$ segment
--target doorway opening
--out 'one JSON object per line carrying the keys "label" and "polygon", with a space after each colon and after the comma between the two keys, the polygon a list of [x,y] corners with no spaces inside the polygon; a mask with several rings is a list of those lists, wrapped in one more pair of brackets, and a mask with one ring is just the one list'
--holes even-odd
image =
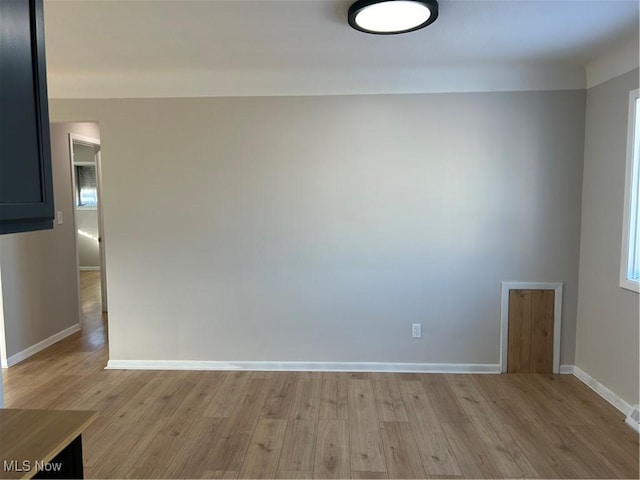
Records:
{"label": "doorway opening", "polygon": [[[81,300],[83,289],[89,284],[95,284],[98,279],[100,284],[100,294],[99,298],[101,311],[106,313],[108,309],[104,234],[104,221],[102,203],[101,147],[99,138],[90,137],[69,133],[69,146],[73,192],[74,210],[74,223],[76,235],[76,257],[79,287]],[[84,305],[80,305],[81,312]]]}

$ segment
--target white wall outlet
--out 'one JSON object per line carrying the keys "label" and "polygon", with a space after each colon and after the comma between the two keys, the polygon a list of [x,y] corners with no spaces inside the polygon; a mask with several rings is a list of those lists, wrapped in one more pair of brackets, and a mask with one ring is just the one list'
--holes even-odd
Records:
{"label": "white wall outlet", "polygon": [[422,337],[421,324],[419,323],[415,324],[412,324],[412,338],[420,338]]}
{"label": "white wall outlet", "polygon": [[58,226],[63,224],[63,211],[60,210],[56,212],[56,217]]}

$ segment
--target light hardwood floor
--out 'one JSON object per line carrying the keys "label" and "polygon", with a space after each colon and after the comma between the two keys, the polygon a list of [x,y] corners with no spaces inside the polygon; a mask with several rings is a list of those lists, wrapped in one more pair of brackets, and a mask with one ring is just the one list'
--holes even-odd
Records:
{"label": "light hardwood floor", "polygon": [[468,375],[341,373],[104,371],[107,359],[106,318],[100,312],[100,297],[97,273],[82,274],[83,331],[5,371],[5,399],[9,408],[78,409],[98,410],[100,418],[83,434],[86,477],[91,478],[567,478],[638,478],[638,435],[623,423],[623,416],[574,377],[567,375]]}

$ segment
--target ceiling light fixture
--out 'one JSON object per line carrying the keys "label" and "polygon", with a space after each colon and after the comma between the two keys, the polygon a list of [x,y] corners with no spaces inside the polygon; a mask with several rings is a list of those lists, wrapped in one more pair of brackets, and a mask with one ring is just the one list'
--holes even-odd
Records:
{"label": "ceiling light fixture", "polygon": [[348,12],[348,22],[355,29],[366,33],[386,35],[410,32],[423,28],[434,22],[438,15],[438,4],[436,0],[360,0],[352,4]]}

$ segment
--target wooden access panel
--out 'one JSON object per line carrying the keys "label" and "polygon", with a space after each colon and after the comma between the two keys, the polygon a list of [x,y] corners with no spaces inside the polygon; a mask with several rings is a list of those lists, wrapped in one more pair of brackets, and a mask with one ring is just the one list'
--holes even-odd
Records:
{"label": "wooden access panel", "polygon": [[509,290],[509,299],[508,342],[507,373],[552,373],[553,369],[554,319],[554,306],[555,294],[554,290]]}

